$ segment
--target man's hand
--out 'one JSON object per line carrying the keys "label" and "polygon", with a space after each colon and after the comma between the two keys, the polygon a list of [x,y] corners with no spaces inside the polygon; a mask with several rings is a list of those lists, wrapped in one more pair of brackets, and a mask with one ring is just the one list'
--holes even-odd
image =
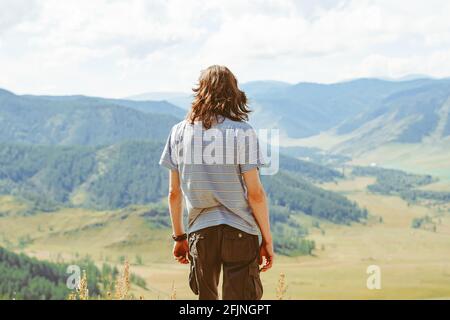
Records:
{"label": "man's hand", "polygon": [[188,256],[189,250],[189,248],[187,240],[182,240],[184,241],[177,241],[174,243],[173,252],[174,257],[179,263],[184,264],[188,264],[189,262]]}
{"label": "man's hand", "polygon": [[274,251],[272,242],[264,242],[263,240],[262,246],[261,244],[260,251],[259,264],[262,265],[261,272],[264,272],[268,270],[272,267],[274,259]]}

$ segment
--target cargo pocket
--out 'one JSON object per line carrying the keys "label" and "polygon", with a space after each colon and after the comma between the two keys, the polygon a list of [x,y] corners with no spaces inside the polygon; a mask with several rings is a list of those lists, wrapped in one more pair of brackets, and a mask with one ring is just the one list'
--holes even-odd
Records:
{"label": "cargo pocket", "polygon": [[199,295],[198,280],[196,274],[197,270],[196,265],[198,261],[197,247],[196,247],[199,236],[199,235],[194,233],[189,236],[189,254],[190,266],[189,281],[189,285],[192,291],[195,295]]}
{"label": "cargo pocket", "polygon": [[193,261],[191,261],[190,265],[189,284],[190,287],[192,291],[195,295],[197,295],[199,294],[197,277],[196,278],[195,270],[195,266]]}
{"label": "cargo pocket", "polygon": [[254,245],[255,241],[255,236],[249,234],[244,232],[237,229],[224,229],[223,233],[222,252],[222,257],[224,262],[229,263],[243,262],[247,262],[255,258],[255,249]]}
{"label": "cargo pocket", "polygon": [[248,270],[249,273],[246,291],[248,300],[259,300],[262,298],[263,294],[263,288],[262,283],[260,277],[260,273],[258,264],[256,262],[249,265]]}

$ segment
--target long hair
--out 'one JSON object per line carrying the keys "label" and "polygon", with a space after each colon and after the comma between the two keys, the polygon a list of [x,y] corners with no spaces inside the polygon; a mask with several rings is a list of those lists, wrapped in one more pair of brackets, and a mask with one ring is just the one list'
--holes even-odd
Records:
{"label": "long hair", "polygon": [[191,109],[187,116],[187,120],[192,124],[196,121],[201,121],[205,129],[209,129],[215,123],[219,121],[218,115],[236,121],[241,121],[248,120],[248,115],[251,111],[247,105],[247,98],[244,92],[238,88],[238,83],[234,75],[227,67],[223,66],[213,65],[202,71],[199,80],[198,87],[194,88],[194,99],[192,103]]}

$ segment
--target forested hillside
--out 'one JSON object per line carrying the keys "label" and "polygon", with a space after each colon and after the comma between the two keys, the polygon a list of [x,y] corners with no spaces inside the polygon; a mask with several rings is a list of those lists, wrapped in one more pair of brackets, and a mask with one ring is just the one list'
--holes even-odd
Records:
{"label": "forested hillside", "polygon": [[0,193],[16,195],[31,201],[36,209],[45,211],[52,210],[59,205],[78,206],[101,208],[115,208],[122,207],[132,204],[140,204],[159,201],[162,196],[166,194],[167,186],[167,173],[159,168],[158,162],[162,149],[162,143],[144,142],[126,142],[121,144],[106,147],[66,146],[0,145]]}
{"label": "forested hillside", "polygon": [[[17,254],[0,247],[0,298],[4,299],[31,300],[65,300],[70,292],[66,284],[67,279],[70,274],[66,273],[67,265],[47,262],[28,257],[22,254]],[[86,272],[88,276],[88,288],[90,293],[95,296],[100,293],[98,285],[100,275],[99,271],[92,262],[84,262],[81,266]]]}
{"label": "forested hillside", "polygon": [[[159,167],[158,162],[163,147],[163,143],[134,141],[103,147],[75,146],[54,146],[0,145],[0,193],[17,195],[36,202],[40,210],[48,210],[59,205],[79,206],[114,209],[133,204],[142,204],[159,201],[167,193],[167,172]],[[318,165],[286,156],[280,156],[280,168],[286,172],[264,178],[264,183],[272,190],[269,194],[278,205],[287,205],[293,210],[298,210],[337,222],[345,222],[352,220],[353,212],[345,213],[344,209],[355,210],[350,206],[341,207],[341,203],[345,198],[320,189],[305,181],[331,181],[342,176],[337,171]],[[320,203],[313,205],[314,209],[310,208],[308,203],[312,203],[327,194],[328,204],[324,204],[323,210],[316,211]],[[341,210],[333,210],[332,205],[343,209]],[[341,219],[336,217],[342,214],[346,216]]]}
{"label": "forested hillside", "polygon": [[300,211],[312,216],[328,220],[337,223],[348,224],[355,221],[360,221],[367,218],[367,211],[358,207],[356,203],[351,202],[343,196],[336,193],[319,188],[299,177],[295,177],[287,172],[281,171],[277,175],[270,177],[263,177],[263,182],[272,204],[278,206],[285,207],[293,211]]}
{"label": "forested hillside", "polygon": [[293,157],[280,154],[280,168],[293,174],[298,175],[311,181],[316,182],[323,182],[332,181],[339,178],[342,178],[342,174],[334,169],[308,161],[300,160]]}
{"label": "forested hillside", "polygon": [[409,202],[415,202],[423,200],[430,200],[439,203],[446,203],[450,201],[450,192],[427,190],[422,190],[418,188],[424,186],[436,181],[436,179],[429,175],[422,175],[407,173],[400,170],[388,169],[373,167],[354,167],[352,170],[352,174],[356,176],[373,176],[377,178],[376,183],[368,186],[367,189],[372,192],[387,195],[395,195],[401,197]]}
{"label": "forested hillside", "polygon": [[165,102],[156,103],[148,102],[135,102],[123,100],[114,100],[80,97],[50,97],[18,96],[6,91],[0,90],[0,142],[9,142],[55,145],[100,145],[111,144],[129,140],[160,139],[165,139],[169,128],[181,119],[175,115],[183,115],[185,111],[175,111],[180,109]]}

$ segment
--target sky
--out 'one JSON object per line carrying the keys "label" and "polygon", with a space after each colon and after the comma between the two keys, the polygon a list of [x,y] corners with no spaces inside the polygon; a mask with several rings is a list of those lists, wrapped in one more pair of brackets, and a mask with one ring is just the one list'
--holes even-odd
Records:
{"label": "sky", "polygon": [[293,83],[310,82],[330,83],[362,77],[397,78],[412,74],[424,74],[435,77],[450,77],[450,1],[446,0],[314,0],[207,0],[0,0],[0,87],[21,94],[80,94],[111,97],[124,97],[147,92],[170,91],[188,92],[196,84],[200,71],[212,64],[226,65],[234,72],[240,82],[259,80],[275,80]]}

